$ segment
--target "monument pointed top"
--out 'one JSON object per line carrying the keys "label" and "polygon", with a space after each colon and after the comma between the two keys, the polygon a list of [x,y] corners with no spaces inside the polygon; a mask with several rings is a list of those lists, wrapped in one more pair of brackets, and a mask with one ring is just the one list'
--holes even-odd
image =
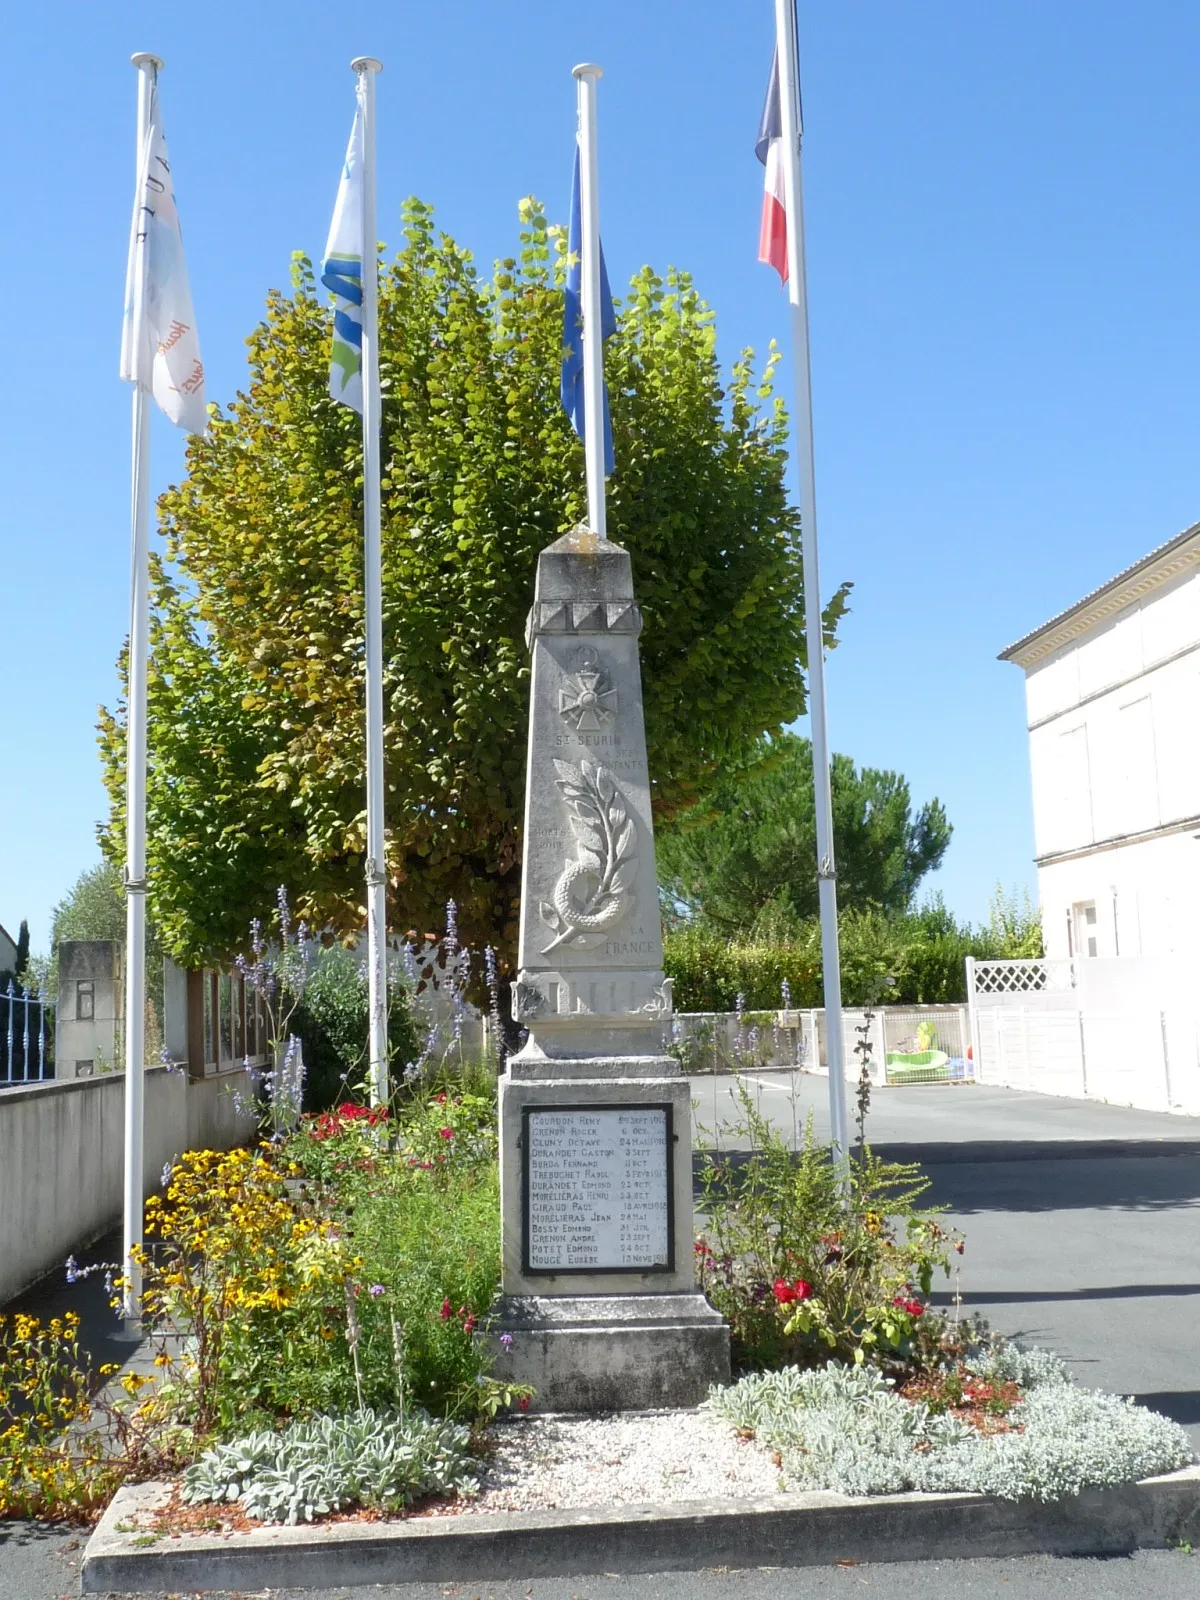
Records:
{"label": "monument pointed top", "polygon": [[602,539],[592,530],[582,523],[545,548],[547,552],[598,555],[610,551],[625,554],[625,549],[606,538]]}

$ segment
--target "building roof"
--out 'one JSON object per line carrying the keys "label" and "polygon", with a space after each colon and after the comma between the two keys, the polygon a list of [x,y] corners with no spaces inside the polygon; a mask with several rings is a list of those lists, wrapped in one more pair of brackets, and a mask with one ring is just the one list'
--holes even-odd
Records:
{"label": "building roof", "polygon": [[1200,566],[1200,522],[1197,522],[1155,549],[1068,608],[1000,652],[998,660],[1014,661],[1026,668],[1033,666],[1055,651],[1163,585],[1189,568]]}

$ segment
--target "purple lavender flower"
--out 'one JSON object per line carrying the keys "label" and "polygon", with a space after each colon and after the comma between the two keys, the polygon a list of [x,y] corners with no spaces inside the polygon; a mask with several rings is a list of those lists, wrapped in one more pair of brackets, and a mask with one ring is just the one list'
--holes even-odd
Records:
{"label": "purple lavender flower", "polygon": [[374,1284],[369,1287],[370,1296],[377,1297],[384,1295],[386,1291],[384,1286],[380,1284]]}
{"label": "purple lavender flower", "polygon": [[500,1334],[500,1342],[506,1353],[511,1350],[514,1340],[512,1335],[508,1333]]}

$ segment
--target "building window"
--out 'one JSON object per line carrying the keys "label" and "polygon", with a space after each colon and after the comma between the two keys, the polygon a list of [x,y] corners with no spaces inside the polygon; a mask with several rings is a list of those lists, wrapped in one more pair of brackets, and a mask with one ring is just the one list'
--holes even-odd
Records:
{"label": "building window", "polygon": [[1074,950],[1082,956],[1093,957],[1098,956],[1098,935],[1097,916],[1095,902],[1075,903],[1073,910],[1074,936]]}
{"label": "building window", "polygon": [[215,975],[206,969],[202,974],[203,1016],[203,1046],[205,1070],[216,1065],[216,1036]]}
{"label": "building window", "polygon": [[78,982],[76,988],[76,1020],[85,1021],[94,1021],[95,1009],[95,988],[94,981],[87,980]]}
{"label": "building window", "polygon": [[218,978],[219,1065],[223,1065],[232,1059],[233,1045],[232,1016],[233,987],[230,974],[221,973]]}

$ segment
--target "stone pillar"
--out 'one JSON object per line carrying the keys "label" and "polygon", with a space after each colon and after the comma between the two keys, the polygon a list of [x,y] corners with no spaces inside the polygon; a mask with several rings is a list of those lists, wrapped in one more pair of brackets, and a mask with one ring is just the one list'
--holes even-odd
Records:
{"label": "stone pillar", "polygon": [[670,984],[664,974],[637,640],[641,625],[627,551],[582,529],[542,551],[527,632],[532,668],[518,980],[513,989],[514,1016],[529,1028],[528,1042],[509,1064],[500,1086],[500,1159],[503,1224],[503,1282],[493,1328],[497,1373],[536,1387],[536,1410],[599,1410],[694,1404],[729,1373],[728,1329],[694,1287],[690,1086],[663,1045],[671,1014]]}
{"label": "stone pillar", "polygon": [[123,1068],[123,945],[115,940],[79,941],[61,941],[58,953],[58,996],[55,1025],[55,1075],[62,1080]]}

